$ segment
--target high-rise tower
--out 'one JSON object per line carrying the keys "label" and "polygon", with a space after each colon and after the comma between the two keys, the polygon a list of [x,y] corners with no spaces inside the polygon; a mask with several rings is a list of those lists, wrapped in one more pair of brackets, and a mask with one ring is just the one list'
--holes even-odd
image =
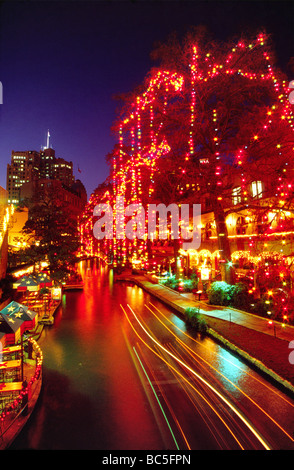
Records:
{"label": "high-rise tower", "polygon": [[39,179],[40,174],[39,170],[40,164],[40,156],[38,152],[34,151],[14,151],[13,149],[11,156],[11,164],[7,164],[7,183],[6,188],[8,192],[8,204],[18,204],[20,200],[20,189],[23,184],[29,182],[33,182]]}

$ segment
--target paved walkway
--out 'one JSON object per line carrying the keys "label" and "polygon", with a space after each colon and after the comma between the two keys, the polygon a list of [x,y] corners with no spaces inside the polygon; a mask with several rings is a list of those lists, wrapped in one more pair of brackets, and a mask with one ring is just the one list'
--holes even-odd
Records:
{"label": "paved walkway", "polygon": [[[186,293],[182,294],[174,291],[162,285],[151,282],[145,276],[133,275],[125,277],[139,285],[147,291],[184,314],[185,308],[197,306],[200,307],[200,312],[203,314],[224,320],[229,321],[254,330],[289,341],[294,340],[294,327],[287,325],[284,327],[278,322],[274,322],[270,326],[267,318],[261,317],[242,311],[232,308],[208,305],[205,301],[201,301],[195,300],[194,294]],[[123,279],[123,275],[117,278]]]}

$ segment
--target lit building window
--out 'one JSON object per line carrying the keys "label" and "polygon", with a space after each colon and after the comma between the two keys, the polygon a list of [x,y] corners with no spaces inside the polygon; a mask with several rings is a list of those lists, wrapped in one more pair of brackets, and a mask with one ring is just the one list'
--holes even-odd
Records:
{"label": "lit building window", "polygon": [[241,188],[239,187],[235,187],[237,188],[233,188],[232,195],[232,199],[233,205],[237,205],[237,204],[241,203]]}
{"label": "lit building window", "polygon": [[252,183],[252,196],[258,198],[262,197],[262,182],[260,181],[255,181],[253,182]]}

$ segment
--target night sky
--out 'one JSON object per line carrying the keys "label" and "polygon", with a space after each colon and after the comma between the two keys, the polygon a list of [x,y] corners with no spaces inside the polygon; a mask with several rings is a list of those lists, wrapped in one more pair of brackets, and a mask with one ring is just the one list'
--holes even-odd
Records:
{"label": "night sky", "polygon": [[73,162],[75,177],[81,179],[85,186],[89,197],[92,191],[105,180],[109,172],[105,157],[112,149],[116,140],[110,129],[114,121],[117,102],[113,97],[118,94],[130,91],[142,81],[153,64],[149,58],[155,41],[164,41],[171,32],[178,31],[180,38],[190,25],[206,24],[217,39],[224,40],[243,31],[265,27],[273,36],[280,67],[287,73],[286,66],[294,52],[294,2],[272,1],[267,2],[191,1],[98,1],[72,1],[2,2],[0,13],[0,80],[3,86],[3,102],[0,106],[0,186],[6,187],[6,165],[10,162],[12,150],[38,150],[46,144],[47,128],[51,135],[50,142],[57,156]]}

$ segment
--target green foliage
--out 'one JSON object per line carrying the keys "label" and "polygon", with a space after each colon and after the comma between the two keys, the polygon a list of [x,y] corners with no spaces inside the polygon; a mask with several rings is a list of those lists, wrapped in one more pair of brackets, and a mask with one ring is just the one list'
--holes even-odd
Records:
{"label": "green foliage", "polygon": [[256,300],[252,306],[246,310],[250,310],[250,312],[254,313],[260,316],[267,317],[268,317],[267,311],[270,310],[269,305],[266,304],[267,296],[262,296],[260,299]]}
{"label": "green foliage", "polygon": [[250,304],[252,300],[251,296],[248,292],[246,284],[239,283],[235,285],[230,285],[223,281],[217,281],[212,283],[208,291],[208,297],[209,303],[215,305],[230,306],[241,309],[247,309]]}
{"label": "green foliage", "polygon": [[51,292],[50,291],[48,288],[44,287],[40,289],[39,292],[41,295],[47,294]]}
{"label": "green foliage", "polygon": [[70,206],[65,202],[59,200],[58,195],[51,188],[42,200],[34,201],[29,211],[29,218],[24,227],[23,231],[32,241],[37,239],[38,243],[31,243],[22,253],[22,261],[36,264],[42,260],[46,260],[49,265],[50,276],[57,281],[65,278],[71,265],[75,263],[76,259],[76,252],[79,246],[79,238],[77,228],[77,221],[73,214]]}
{"label": "green foliage", "polygon": [[252,299],[249,293],[248,294],[248,289],[246,285],[242,283],[239,283],[235,285],[232,293],[231,304],[234,307],[238,309],[247,309]]}
{"label": "green foliage", "polygon": [[190,278],[182,280],[182,291],[185,292],[192,292],[192,290],[197,288],[198,284],[198,279],[196,275],[194,274],[192,274]]}
{"label": "green foliage", "polygon": [[227,282],[221,281],[217,281],[213,283],[212,283],[210,287],[207,292],[209,303],[215,305],[227,305],[227,306],[231,304],[234,288],[235,286],[225,283]]}
{"label": "green foliage", "polygon": [[206,334],[207,330],[207,325],[200,313],[200,309],[197,307],[190,307],[185,310],[185,315],[187,324],[189,325],[202,335]]}
{"label": "green foliage", "polygon": [[164,285],[172,289],[177,290],[183,292],[192,292],[193,289],[197,288],[198,283],[198,279],[196,275],[192,274],[190,278],[191,279],[180,279],[173,275],[161,281],[163,285]]}
{"label": "green foliage", "polygon": [[179,285],[180,281],[175,275],[173,275],[161,281],[163,285],[164,285],[172,289],[177,290],[178,290]]}

